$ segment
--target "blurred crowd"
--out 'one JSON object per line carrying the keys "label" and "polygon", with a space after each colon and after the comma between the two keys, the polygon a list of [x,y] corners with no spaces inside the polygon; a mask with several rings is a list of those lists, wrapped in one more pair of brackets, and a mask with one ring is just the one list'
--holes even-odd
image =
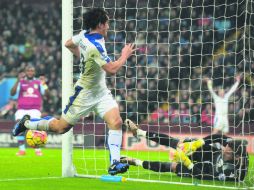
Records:
{"label": "blurred crowd", "polygon": [[[50,90],[50,98],[45,99],[43,109],[44,115],[50,114],[57,115],[61,114],[61,12],[60,1],[54,1],[50,2],[44,1],[29,2],[29,1],[14,0],[11,4],[6,1],[0,1],[0,50],[0,80],[6,77],[17,77],[19,73],[24,71],[26,65],[31,64],[35,66],[36,70],[36,76],[45,75],[47,79],[47,83]],[[1,117],[8,119],[13,119],[15,111],[15,104],[11,103],[10,105],[14,105],[8,112],[4,111],[4,115]]]}
{"label": "blurred crowd", "polygon": [[[252,22],[254,18],[247,14],[243,14],[246,9],[245,5],[232,0],[230,4],[225,1],[213,2],[215,1],[203,1],[202,7],[198,1],[158,1],[131,1],[127,6],[124,2],[116,4],[116,8],[112,9],[109,1],[102,3],[112,17],[111,28],[107,43],[108,53],[114,58],[118,56],[124,43],[135,42],[140,49],[128,62],[126,67],[113,78],[108,79],[112,89],[120,102],[123,118],[128,117],[140,122],[157,123],[189,124],[193,123],[198,124],[213,125],[214,106],[206,84],[203,79],[207,77],[213,79],[215,91],[223,87],[227,92],[234,83],[236,75],[240,75],[242,79],[238,91],[230,98],[229,112],[231,124],[238,125],[240,121],[254,121],[253,81],[254,65],[251,61],[253,55],[249,52],[251,41],[247,45],[243,37],[253,36],[253,32],[244,27]],[[132,10],[131,7],[138,7]]]}
{"label": "blurred crowd", "polygon": [[[104,6],[110,17],[110,29],[106,42],[106,46],[109,56],[113,59],[118,58],[125,43],[135,42],[140,49],[127,62],[123,69],[114,76],[108,76],[108,85],[119,104],[123,119],[128,117],[140,123],[145,122],[151,123],[198,124],[212,125],[214,109],[211,96],[203,79],[207,77],[213,79],[215,89],[223,88],[227,91],[234,83],[236,75],[240,75],[242,79],[239,88],[230,100],[229,107],[230,120],[236,125],[240,121],[254,121],[253,80],[254,65],[251,61],[250,51],[244,51],[251,49],[250,43],[245,43],[244,38],[254,34],[244,27],[244,23],[249,24],[251,19],[248,14],[244,14],[246,3],[238,3],[234,0],[226,5],[226,0],[214,3],[212,0],[204,1],[201,7],[199,1],[147,1],[143,0],[137,1],[131,0],[123,1],[97,0],[95,6],[99,7]],[[44,110],[45,114],[61,115],[61,12],[60,1],[45,1],[48,3],[25,3],[19,0],[15,0],[12,4],[0,2],[0,30],[2,34],[0,38],[0,80],[4,77],[16,77],[28,62],[36,66],[38,75],[45,74],[48,80],[48,84],[51,94],[50,98],[44,101]],[[78,33],[82,27],[81,13],[94,4],[91,0],[84,1],[76,0],[74,4],[74,33]],[[75,59],[74,71],[78,76],[78,60]],[[14,113],[5,114],[7,118]]]}

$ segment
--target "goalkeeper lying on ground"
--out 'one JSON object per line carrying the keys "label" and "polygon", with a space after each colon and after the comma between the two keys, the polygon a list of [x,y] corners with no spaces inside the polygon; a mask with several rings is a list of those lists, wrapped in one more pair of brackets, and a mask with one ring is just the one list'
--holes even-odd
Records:
{"label": "goalkeeper lying on ground", "polygon": [[210,135],[204,138],[189,142],[180,142],[179,139],[168,136],[168,135],[149,132],[139,129],[137,125],[130,120],[126,119],[125,124],[135,137],[141,136],[165,146],[171,147],[169,155],[171,161],[167,162],[151,161],[144,161],[134,158],[122,157],[121,162],[136,166],[141,166],[145,169],[151,170],[157,172],[175,172],[178,176],[193,177],[200,179],[228,181],[243,181],[245,176],[247,175],[248,163],[248,154],[246,150],[247,140],[235,140],[227,136],[218,134]]}

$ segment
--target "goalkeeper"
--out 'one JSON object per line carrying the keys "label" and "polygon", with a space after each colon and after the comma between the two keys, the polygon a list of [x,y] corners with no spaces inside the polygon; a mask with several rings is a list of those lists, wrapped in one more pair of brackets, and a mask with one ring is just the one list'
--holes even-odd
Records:
{"label": "goalkeeper", "polygon": [[204,138],[189,142],[181,142],[177,139],[166,135],[145,131],[140,129],[131,121],[126,119],[125,124],[133,134],[135,137],[142,136],[149,140],[151,140],[163,145],[171,147],[170,154],[171,162],[147,161],[143,161],[138,159],[125,157],[121,157],[121,162],[136,166],[141,166],[145,169],[151,170],[157,172],[174,172],[179,176],[190,177],[194,177],[199,179],[229,181],[243,181],[245,176],[247,175],[248,163],[248,155],[246,149],[247,141],[241,140],[234,140],[231,138],[224,135],[216,134],[210,135]]}

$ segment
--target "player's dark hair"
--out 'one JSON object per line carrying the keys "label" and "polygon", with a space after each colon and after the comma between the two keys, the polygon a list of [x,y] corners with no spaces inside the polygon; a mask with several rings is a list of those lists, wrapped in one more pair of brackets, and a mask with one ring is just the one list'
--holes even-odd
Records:
{"label": "player's dark hair", "polygon": [[104,9],[100,8],[94,8],[83,14],[83,18],[84,28],[86,30],[93,29],[91,30],[96,29],[96,27],[100,24],[105,24],[108,20],[107,12]]}

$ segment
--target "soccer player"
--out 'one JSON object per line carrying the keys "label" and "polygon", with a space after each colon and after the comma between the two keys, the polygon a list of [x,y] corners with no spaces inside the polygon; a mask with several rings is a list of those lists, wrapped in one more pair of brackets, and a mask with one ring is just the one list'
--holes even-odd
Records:
{"label": "soccer player", "polygon": [[228,102],[229,98],[236,90],[240,82],[240,76],[237,76],[236,78],[236,82],[226,94],[225,93],[224,89],[219,89],[218,94],[218,96],[214,91],[212,85],[212,81],[208,79],[206,79],[208,88],[214,100],[215,106],[214,128],[213,131],[214,134],[218,133],[227,134],[229,131],[228,112]]}
{"label": "soccer player", "polygon": [[[214,134],[198,140],[190,142],[181,142],[177,139],[164,134],[149,132],[142,130],[131,121],[126,119],[125,124],[133,134],[135,137],[141,136],[160,144],[174,148],[175,149],[170,149],[170,155],[173,154],[173,160],[169,162],[149,161],[144,161],[134,158],[122,157],[121,162],[136,166],[140,166],[146,169],[158,172],[175,172],[178,176],[193,177],[200,179],[228,181],[243,181],[245,176],[247,175],[248,165],[248,155],[246,149],[247,141],[243,140],[234,140],[224,135],[218,134]],[[191,163],[187,161],[186,154],[191,161]]]}
{"label": "soccer player", "polygon": [[118,173],[122,173],[127,171],[130,165],[126,164],[120,163],[120,149],[122,141],[122,119],[121,119],[118,105],[113,98],[111,93],[107,88],[105,79],[106,73],[114,74],[122,67],[133,52],[137,50],[134,46],[134,44],[129,44],[125,45],[121,52],[121,56],[116,61],[112,61],[108,56],[106,51],[104,37],[106,37],[109,27],[109,18],[107,14],[103,9],[96,8],[90,10],[83,15],[84,26],[84,30],[67,41],[65,45],[72,53],[80,59],[80,77],[74,87],[75,90],[61,116],[60,120],[51,117],[47,117],[36,121],[35,120],[31,120],[29,116],[25,116],[13,129],[13,135],[15,136],[27,129],[34,129],[54,132],[63,134],[75,125],[82,115],[86,115],[93,111],[94,111],[102,118],[103,118],[109,128],[108,139],[108,145],[110,153],[110,157],[111,165],[108,170],[109,174],[114,175]]}
{"label": "soccer player", "polygon": [[[25,74],[24,72],[20,73],[16,82],[12,88],[10,92],[12,96],[18,93],[18,101],[17,110],[15,114],[15,120],[18,121],[25,115],[30,115],[32,119],[33,118],[40,118],[41,116],[41,112],[43,100],[43,95],[49,93],[48,88],[45,81],[45,78],[40,77],[40,79],[35,78],[35,69],[32,65],[28,65],[25,69]],[[25,141],[24,132],[17,136],[17,138],[19,146],[19,151],[15,154],[18,156],[22,156],[26,154],[25,147]],[[35,148],[35,154],[38,156],[42,156],[42,152],[40,148]]]}

